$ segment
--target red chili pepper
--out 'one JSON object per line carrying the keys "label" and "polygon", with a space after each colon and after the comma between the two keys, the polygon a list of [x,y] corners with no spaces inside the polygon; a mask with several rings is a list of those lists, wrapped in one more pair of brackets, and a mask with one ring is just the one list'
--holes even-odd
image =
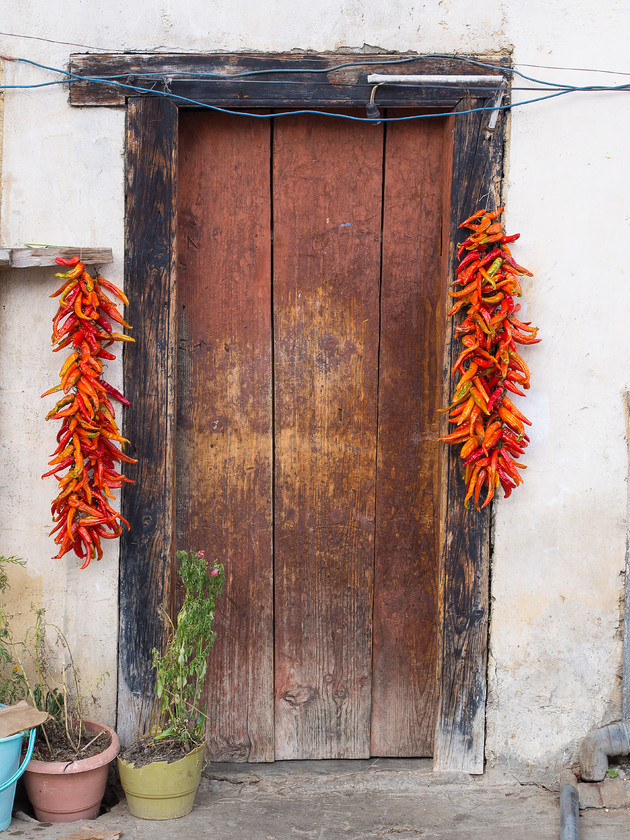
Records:
{"label": "red chili pepper", "polygon": [[479,367],[477,368],[482,368],[486,369],[494,365],[494,359],[485,359],[478,356],[474,356],[473,359],[474,363]]}
{"label": "red chili pepper", "polygon": [[41,476],[43,478],[50,476],[66,468],[75,462],[73,456],[69,456],[62,461],[62,462],[58,464],[52,469]]}
{"label": "red chili pepper", "polygon": [[506,389],[515,394],[521,396],[525,396],[525,393],[515,386],[513,382],[506,378],[504,381],[504,385]]}
{"label": "red chili pepper", "polygon": [[97,281],[100,285],[105,287],[120,299],[122,303],[128,306],[129,305],[129,301],[126,295],[114,284],[106,280],[100,275],[97,276]]}
{"label": "red chili pepper", "polygon": [[[478,449],[471,453],[468,457],[464,462],[465,466],[471,465],[478,462],[486,456],[480,446]],[[482,466],[481,462],[479,465]]]}
{"label": "red chili pepper", "polygon": [[131,328],[129,324],[122,318],[113,304],[107,303],[103,300],[100,300],[100,306],[107,314],[110,318],[123,326],[127,328]]}
{"label": "red chili pepper", "polygon": [[537,338],[524,336],[518,333],[514,333],[513,338],[515,342],[524,345],[531,345],[536,344],[541,342],[543,340]]}
{"label": "red chili pepper", "polygon": [[451,285],[459,285],[466,284],[475,273],[479,266],[479,261],[475,260],[472,264],[468,265],[461,273],[461,276]]}
{"label": "red chili pepper", "polygon": [[479,251],[472,251],[461,261],[456,271],[456,274],[459,275],[463,268],[473,262],[479,258]]}
{"label": "red chili pepper", "polygon": [[107,383],[102,381],[102,386],[107,393],[123,404],[129,406],[130,402],[116,389]]}

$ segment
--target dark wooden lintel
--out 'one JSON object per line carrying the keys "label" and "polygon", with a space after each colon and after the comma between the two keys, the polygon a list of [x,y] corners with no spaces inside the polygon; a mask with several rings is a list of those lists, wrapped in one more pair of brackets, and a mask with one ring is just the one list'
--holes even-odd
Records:
{"label": "dark wooden lintel", "polygon": [[[128,96],[171,94],[179,107],[193,107],[196,102],[221,106],[244,107],[365,107],[375,86],[366,81],[370,73],[452,75],[493,75],[492,71],[458,58],[402,57],[390,54],[335,54],[322,55],[262,54],[129,54],[75,55],[71,56],[70,71],[80,76],[91,77],[91,81],[72,80],[70,84],[71,105],[122,106]],[[415,85],[393,86],[383,85],[376,92],[376,103],[383,106],[421,106],[451,110],[471,88],[467,85],[426,87]],[[504,62],[495,59],[486,62],[496,67],[498,75]],[[94,81],[107,77],[110,81]]]}

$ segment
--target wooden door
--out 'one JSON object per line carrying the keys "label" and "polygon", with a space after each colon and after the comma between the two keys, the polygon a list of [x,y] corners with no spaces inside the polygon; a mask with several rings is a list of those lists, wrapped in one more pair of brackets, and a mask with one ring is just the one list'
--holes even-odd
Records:
{"label": "wooden door", "polygon": [[225,564],[228,581],[217,612],[217,640],[210,662],[207,697],[209,751],[214,760],[267,761],[275,759],[432,755],[436,702],[439,471],[437,443],[443,349],[442,229],[446,175],[446,122],[437,118],[372,126],[332,117],[284,116],[273,120],[187,112],[180,116],[178,195],[178,282],[177,546],[204,549]]}

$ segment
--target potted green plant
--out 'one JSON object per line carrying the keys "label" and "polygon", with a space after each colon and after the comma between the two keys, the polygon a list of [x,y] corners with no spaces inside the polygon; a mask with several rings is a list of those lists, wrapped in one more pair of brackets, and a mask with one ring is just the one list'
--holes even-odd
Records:
{"label": "potted green plant", "polygon": [[34,610],[35,620],[22,641],[15,638],[2,611],[3,641],[12,654],[15,682],[34,707],[50,715],[50,719],[39,727],[32,758],[24,773],[24,785],[38,820],[50,822],[66,822],[97,817],[106,786],[109,766],[120,750],[120,742],[114,730],[107,725],[86,719],[83,712],[83,699],[95,689],[82,690],[68,641],[60,628],[47,622],[43,609]]}
{"label": "potted green plant", "polygon": [[209,567],[203,551],[193,552],[177,551],[178,573],[184,589],[184,599],[174,622],[164,611],[169,631],[164,652],[153,650],[153,666],[155,670],[155,702],[150,732],[129,747],[118,759],[120,777],[130,812],[140,818],[162,820],[180,817],[190,812],[200,782],[205,741],[204,737],[206,716],[203,695],[208,655],[215,641],[213,626],[216,600],[224,584],[224,567],[216,562]]}

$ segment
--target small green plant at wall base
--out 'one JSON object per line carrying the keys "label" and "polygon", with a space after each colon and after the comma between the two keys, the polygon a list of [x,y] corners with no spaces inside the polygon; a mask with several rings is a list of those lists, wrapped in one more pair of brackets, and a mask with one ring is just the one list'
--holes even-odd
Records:
{"label": "small green plant at wall base", "polygon": [[34,617],[34,624],[27,631],[23,640],[17,640],[10,635],[12,653],[18,668],[18,673],[25,687],[25,696],[37,710],[49,712],[50,719],[39,727],[34,756],[40,761],[72,761],[102,752],[109,744],[109,735],[101,730],[95,735],[86,732],[84,725],[83,703],[99,686],[104,674],[85,690],[81,685],[72,651],[65,635],[59,627],[46,621],[44,609],[31,607]]}
{"label": "small green plant at wall base", "polygon": [[0,703],[7,705],[14,704],[26,696],[26,686],[18,666],[14,660],[12,646],[12,635],[8,625],[4,598],[4,594],[9,587],[8,577],[6,569],[7,565],[25,566],[25,561],[14,556],[7,557],[0,555]]}
{"label": "small green plant at wall base", "polygon": [[203,551],[194,552],[178,551],[176,556],[179,563],[178,573],[185,592],[184,600],[174,622],[167,616],[170,632],[164,653],[153,650],[153,666],[156,671],[156,700],[151,733],[155,744],[170,741],[191,749],[203,743],[206,714],[202,698],[207,667],[207,657],[214,643],[216,634],[212,629],[215,611],[215,601],[224,586],[224,568],[216,562],[209,567]]}

